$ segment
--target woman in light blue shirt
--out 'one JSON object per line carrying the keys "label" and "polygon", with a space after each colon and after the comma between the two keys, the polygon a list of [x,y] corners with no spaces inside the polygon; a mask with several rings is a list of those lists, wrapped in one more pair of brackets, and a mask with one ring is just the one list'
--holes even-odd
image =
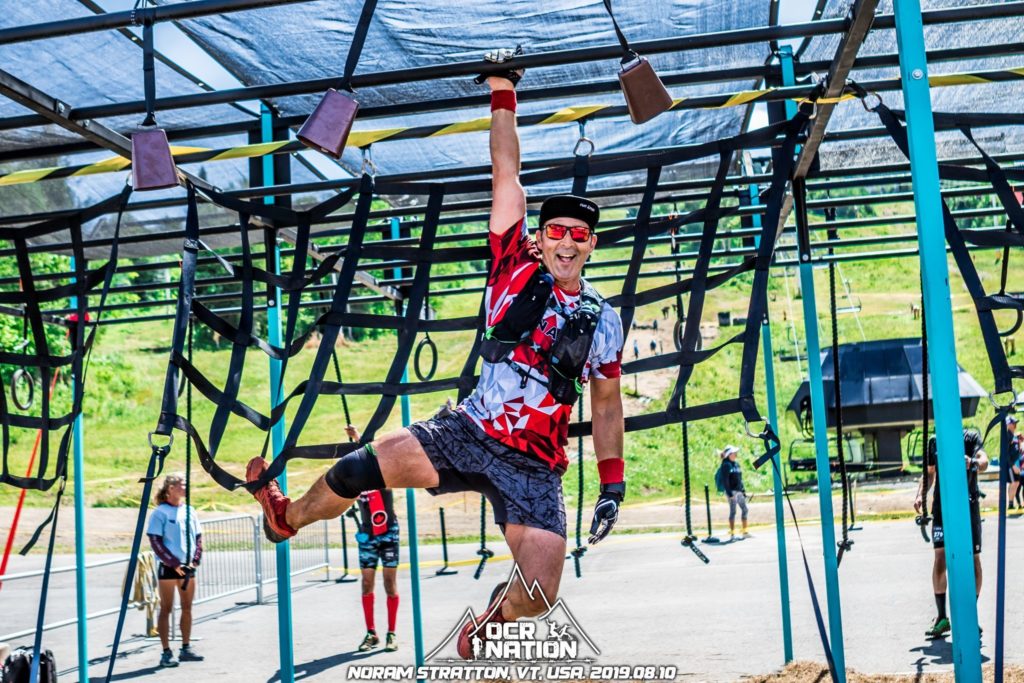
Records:
{"label": "woman in light blue shirt", "polygon": [[[158,570],[160,605],[158,620],[158,630],[163,650],[159,667],[175,667],[181,661],[200,661],[204,658],[195,652],[190,645],[192,614],[191,610],[196,588],[196,570],[202,558],[202,533],[195,510],[185,504],[186,494],[185,477],[178,472],[165,476],[156,494],[157,506],[150,517],[147,532],[151,546],[159,562]],[[176,659],[169,645],[170,618],[174,602],[175,588],[179,597],[181,613],[180,626],[182,646]]]}

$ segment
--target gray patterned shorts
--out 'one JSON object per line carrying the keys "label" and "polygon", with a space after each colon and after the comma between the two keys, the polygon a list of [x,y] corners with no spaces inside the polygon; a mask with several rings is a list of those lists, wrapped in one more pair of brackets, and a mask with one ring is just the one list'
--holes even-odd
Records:
{"label": "gray patterned shorts", "polygon": [[439,476],[439,486],[426,490],[431,494],[473,491],[483,494],[492,505],[495,522],[503,528],[509,523],[547,530],[566,537],[566,522],[560,475],[543,463],[508,447],[483,433],[469,418],[457,412],[410,425],[408,429],[421,444]]}

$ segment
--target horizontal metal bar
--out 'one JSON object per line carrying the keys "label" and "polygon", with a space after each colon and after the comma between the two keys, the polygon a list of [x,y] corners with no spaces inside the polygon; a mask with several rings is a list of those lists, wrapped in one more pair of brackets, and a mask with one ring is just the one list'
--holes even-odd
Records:
{"label": "horizontal metal bar", "polygon": [[[632,43],[632,47],[642,54],[667,53],[776,40],[843,33],[847,27],[844,18],[783,25],[740,29]],[[341,76],[229,89],[157,99],[157,109],[177,109],[318,93],[338,85]],[[363,88],[462,76],[472,76],[482,72],[499,71],[501,67],[482,60],[367,74],[356,74],[351,81],[354,88]],[[950,23],[1024,15],[1024,1],[930,10],[922,13],[925,24]],[[621,56],[621,46],[609,44],[601,47],[554,51],[522,56],[516,61],[527,69],[617,58]],[[73,118],[95,118],[144,112],[144,101],[136,100],[131,102],[107,104],[76,108],[70,113]],[[486,96],[454,102],[450,100],[436,101],[432,104],[420,102],[406,105],[410,109],[382,108],[372,115],[393,116],[402,113],[433,111],[486,104]],[[872,29],[893,28],[893,15],[878,15]],[[576,93],[561,85],[543,96],[567,97]],[[619,89],[613,80],[600,84],[599,89],[581,92],[609,92]],[[724,74],[716,83],[728,77],[750,78],[748,70],[734,74]],[[43,124],[23,117],[18,122],[18,127]],[[518,94],[523,102],[531,99],[531,90],[525,89]],[[6,121],[0,120],[0,129],[7,127]],[[186,4],[192,6],[201,4],[201,0]],[[371,114],[361,110],[361,119]],[[158,10],[177,6],[161,6]],[[108,17],[128,13],[112,13]],[[298,125],[289,120],[287,125]]]}
{"label": "horizontal metal bar", "polygon": [[194,0],[190,2],[182,2],[97,15],[91,15],[49,22],[0,29],[0,45],[114,29],[140,25],[145,21],[158,22],[177,21],[211,15],[305,2],[310,0]]}

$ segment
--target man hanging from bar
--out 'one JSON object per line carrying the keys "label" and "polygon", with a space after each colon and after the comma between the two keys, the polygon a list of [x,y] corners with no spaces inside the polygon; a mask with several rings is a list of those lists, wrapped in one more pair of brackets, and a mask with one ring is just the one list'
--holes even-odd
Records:
{"label": "man hanging from bar", "polygon": [[[527,232],[525,192],[519,180],[520,160],[515,86],[523,72],[513,70],[485,78],[491,90],[492,209],[489,224],[493,258],[485,294],[487,330],[480,349],[484,360],[477,389],[452,412],[388,434],[341,458],[307,493],[293,501],[283,495],[275,481],[254,493],[265,513],[265,532],[273,542],[282,542],[310,523],[340,516],[363,491],[391,488],[425,488],[432,494],[465,491],[482,492],[491,502],[495,518],[528,585],[538,582],[544,593],[531,599],[521,585],[496,589],[480,623],[466,625],[456,643],[460,657],[473,659],[472,641],[485,638],[487,622],[509,622],[543,613],[544,599],[555,600],[566,554],[566,526],[561,477],[569,463],[564,452],[570,415],[586,384],[590,386],[593,433],[601,490],[592,518],[590,543],[597,543],[613,529],[625,491],[623,449],[624,424],[620,388],[623,330],[619,316],[581,277],[583,267],[595,247],[599,209],[592,201],[567,194],[545,200],[534,240]],[[258,456],[247,466],[247,481],[258,480],[268,463]],[[488,54],[488,60],[501,63],[514,57],[511,50]]]}
{"label": "man hanging from bar", "polygon": [[[919,485],[914,507],[918,514],[922,513],[923,494],[927,493],[934,481],[936,484],[932,507],[932,537],[934,552],[932,579],[937,615],[933,624],[924,634],[929,638],[942,638],[951,631],[951,625],[946,610],[947,575],[944,549],[945,543],[942,517],[941,490],[937,483],[937,448],[935,436],[928,440],[925,465],[927,473]],[[982,583],[982,568],[980,558],[982,539],[980,508],[980,491],[978,483],[978,473],[988,470],[988,457],[983,448],[983,439],[977,430],[964,428],[963,433],[963,446],[966,471],[974,560],[976,595],[980,595]]]}

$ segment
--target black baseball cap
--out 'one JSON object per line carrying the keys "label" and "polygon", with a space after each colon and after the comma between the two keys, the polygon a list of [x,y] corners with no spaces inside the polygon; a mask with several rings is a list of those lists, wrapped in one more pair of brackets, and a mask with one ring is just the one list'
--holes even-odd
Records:
{"label": "black baseball cap", "polygon": [[549,198],[543,202],[540,211],[539,226],[543,226],[549,220],[559,217],[570,217],[586,222],[592,231],[598,222],[600,215],[599,207],[592,201],[586,198],[572,195],[557,195]]}

